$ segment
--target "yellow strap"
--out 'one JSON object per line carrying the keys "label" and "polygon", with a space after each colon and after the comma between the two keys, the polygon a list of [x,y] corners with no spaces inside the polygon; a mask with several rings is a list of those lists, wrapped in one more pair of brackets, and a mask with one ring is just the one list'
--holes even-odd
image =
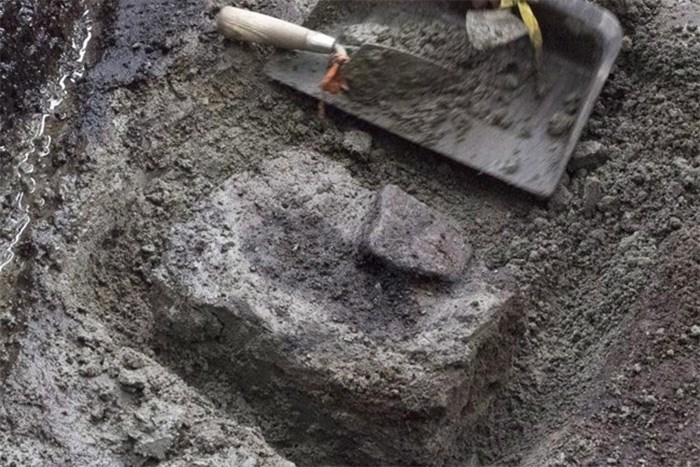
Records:
{"label": "yellow strap", "polygon": [[517,5],[521,17],[525,25],[528,30],[531,42],[537,54],[538,58],[543,45],[543,38],[539,24],[530,6],[526,0],[501,0],[500,8],[511,8]]}

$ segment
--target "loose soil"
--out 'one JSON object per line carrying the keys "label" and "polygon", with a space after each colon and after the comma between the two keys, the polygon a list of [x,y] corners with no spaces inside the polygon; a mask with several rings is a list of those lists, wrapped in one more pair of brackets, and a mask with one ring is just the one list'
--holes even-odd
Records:
{"label": "loose soil", "polygon": [[[453,219],[479,261],[517,290],[520,314],[500,330],[508,354],[477,370],[490,383],[483,416],[467,425],[444,465],[695,465],[700,455],[700,214],[700,4],[694,1],[598,0],[618,14],[626,33],[625,47],[588,124],[583,140],[600,143],[608,162],[596,168],[570,170],[550,202],[540,201],[329,108],[327,120],[318,119],[316,102],[268,80],[261,71],[272,50],[223,40],[213,28],[216,1],[123,0],[43,2],[0,0],[0,71],[3,75],[2,136],[2,218],[10,233],[0,239],[4,248],[12,243],[16,194],[25,193],[31,222],[13,249],[16,257],[0,272],[0,464],[9,465],[187,465],[382,464],[381,451],[371,458],[342,449],[313,422],[314,412],[284,417],[258,403],[259,388],[245,380],[234,381],[198,346],[179,346],[163,334],[161,317],[154,311],[153,271],[161,267],[169,233],[234,175],[254,171],[261,163],[290,148],[310,149],[343,166],[362,187],[372,191],[391,183]],[[51,150],[35,166],[36,190],[14,176],[33,124],[46,108],[41,91],[71,44],[51,24],[76,25],[85,10],[94,26],[85,75],[68,86],[69,97],[46,118]],[[308,2],[243,0],[232,3],[299,22],[308,11]],[[359,155],[343,146],[345,131],[362,130],[373,135],[372,150]],[[30,35],[22,18],[40,18]],[[37,37],[55,37],[55,46],[47,47]],[[289,394],[296,404],[308,395]],[[45,68],[32,65],[48,57]]]}

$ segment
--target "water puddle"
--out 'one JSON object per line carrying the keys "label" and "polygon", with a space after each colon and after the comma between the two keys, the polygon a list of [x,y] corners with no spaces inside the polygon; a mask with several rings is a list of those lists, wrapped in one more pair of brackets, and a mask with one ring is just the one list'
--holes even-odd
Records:
{"label": "water puddle", "polygon": [[47,131],[47,122],[50,118],[61,115],[60,107],[69,95],[71,86],[85,74],[85,59],[88,46],[92,38],[93,22],[90,13],[90,9],[86,7],[83,14],[74,24],[71,46],[60,60],[58,79],[49,81],[41,91],[43,112],[33,117],[28,124],[21,142],[16,149],[0,146],[0,152],[16,153],[11,198],[12,204],[4,219],[0,219],[0,273],[15,259],[15,248],[32,221],[32,206],[41,207],[46,201],[38,195],[38,172],[46,168],[46,157],[51,153],[52,137]]}

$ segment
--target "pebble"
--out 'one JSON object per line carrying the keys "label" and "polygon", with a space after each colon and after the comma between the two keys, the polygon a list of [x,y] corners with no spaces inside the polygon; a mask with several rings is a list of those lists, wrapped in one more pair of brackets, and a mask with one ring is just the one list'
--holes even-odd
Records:
{"label": "pebble", "polygon": [[542,228],[548,225],[548,223],[546,219],[542,217],[536,217],[533,221],[533,223],[536,227],[541,228]]}
{"label": "pebble", "polygon": [[610,212],[615,210],[618,208],[619,204],[618,200],[615,197],[608,195],[602,197],[598,204],[599,209],[604,212]]}
{"label": "pebble", "polygon": [[391,267],[423,276],[447,278],[455,275],[462,271],[472,256],[471,248],[446,218],[394,185],[387,185],[377,194],[375,207],[365,222],[363,244],[365,250]]}
{"label": "pebble", "polygon": [[626,52],[632,50],[633,46],[633,41],[629,36],[625,35],[622,40],[621,47],[622,50]]}
{"label": "pebble", "polygon": [[136,370],[142,368],[146,365],[146,361],[143,355],[137,351],[127,347],[122,349],[121,360],[121,364],[126,368],[130,370]]}
{"label": "pebble", "polygon": [[88,377],[95,377],[102,373],[103,371],[102,365],[96,361],[89,361],[83,365],[78,368],[78,372],[81,376]]}
{"label": "pebble", "polygon": [[682,185],[679,182],[676,181],[672,182],[668,185],[668,192],[672,197],[676,198],[682,195],[684,190]]}
{"label": "pebble", "polygon": [[126,370],[121,370],[118,375],[117,380],[124,390],[128,392],[138,392],[143,390],[146,386],[146,380],[144,374],[140,372],[136,371]]}
{"label": "pebble", "polygon": [[362,131],[352,130],[344,133],[342,146],[351,153],[366,156],[370,154],[372,146],[372,138],[370,134]]}
{"label": "pebble", "polygon": [[656,404],[657,400],[655,396],[653,395],[643,395],[639,400],[639,404],[646,406],[652,406]]}
{"label": "pebble", "polygon": [[386,157],[386,151],[381,148],[377,148],[371,151],[371,156],[375,159],[381,160],[382,159]]}
{"label": "pebble", "polygon": [[565,172],[563,173],[561,180],[561,184],[562,184],[568,188],[570,188],[571,184],[571,178],[569,174]]}
{"label": "pebble", "polygon": [[690,336],[696,338],[700,338],[700,326],[696,325],[695,325],[691,327],[690,332]]}
{"label": "pebble", "polygon": [[682,221],[677,217],[671,217],[669,220],[669,224],[672,229],[676,230],[680,229],[683,225]]}
{"label": "pebble", "polygon": [[570,204],[572,199],[572,195],[570,191],[564,185],[560,185],[550,199],[548,205],[551,210],[558,211],[562,211],[567,208]]}
{"label": "pebble", "polygon": [[141,247],[141,252],[146,255],[149,256],[155,254],[157,250],[155,246],[151,244],[146,244]]}
{"label": "pebble", "polygon": [[583,196],[583,203],[584,211],[590,213],[594,211],[596,207],[603,197],[603,186],[599,179],[595,177],[588,177],[585,182]]}
{"label": "pebble", "polygon": [[572,155],[572,157],[567,167],[572,170],[587,169],[592,169],[600,166],[608,159],[603,150],[603,145],[596,141],[585,141],[578,144]]}
{"label": "pebble", "polygon": [[175,435],[171,433],[167,433],[157,436],[145,436],[135,445],[135,451],[143,456],[160,460],[165,460],[167,451],[171,448],[175,441]]}

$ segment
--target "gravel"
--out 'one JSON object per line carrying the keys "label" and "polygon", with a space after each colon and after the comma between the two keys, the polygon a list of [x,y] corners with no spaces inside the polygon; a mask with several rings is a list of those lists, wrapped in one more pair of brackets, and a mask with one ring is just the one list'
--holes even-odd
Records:
{"label": "gravel", "polygon": [[351,153],[367,157],[372,150],[372,136],[368,133],[361,131],[354,130],[343,133],[343,147]]}

